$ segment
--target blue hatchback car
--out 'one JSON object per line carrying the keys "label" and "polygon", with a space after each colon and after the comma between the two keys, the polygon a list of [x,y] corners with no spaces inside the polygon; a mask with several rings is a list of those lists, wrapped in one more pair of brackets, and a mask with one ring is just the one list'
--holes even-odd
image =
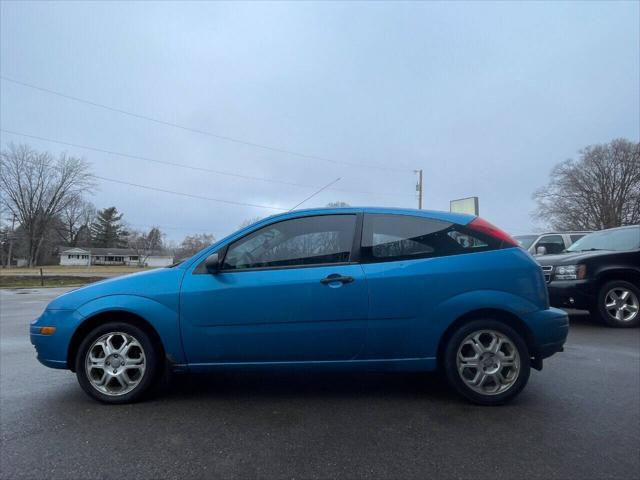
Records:
{"label": "blue hatchback car", "polygon": [[219,368],[289,366],[355,368],[415,371],[442,371],[455,391],[478,404],[501,404],[517,395],[527,383],[531,368],[542,369],[542,359],[562,350],[568,331],[568,315],[550,306],[541,267],[510,236],[479,217],[453,213],[379,208],[340,208],[297,211],[271,217],[237,232],[175,266],[103,281],[67,293],[53,300],[29,329],[40,362],[49,367],[74,370],[83,389],[91,396],[105,403],[135,402],[148,392],[164,370],[199,372]]}

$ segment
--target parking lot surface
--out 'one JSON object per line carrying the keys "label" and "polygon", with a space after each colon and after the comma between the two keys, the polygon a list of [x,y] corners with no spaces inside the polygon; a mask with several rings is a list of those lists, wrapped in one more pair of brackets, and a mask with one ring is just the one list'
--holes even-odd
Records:
{"label": "parking lot surface", "polygon": [[28,337],[28,325],[62,289],[0,291],[0,478],[342,478],[435,478],[512,479],[516,478],[567,479],[639,478],[640,466],[640,330],[617,330],[605,328],[585,314],[572,314],[570,336],[564,352],[545,361],[543,372],[533,371],[527,389],[510,405],[494,408],[473,406],[455,396],[436,375],[411,374],[275,372],[221,374],[202,376],[177,376],[162,394],[141,404],[107,407],[88,398],[80,389],[72,372],[48,369],[38,363]]}

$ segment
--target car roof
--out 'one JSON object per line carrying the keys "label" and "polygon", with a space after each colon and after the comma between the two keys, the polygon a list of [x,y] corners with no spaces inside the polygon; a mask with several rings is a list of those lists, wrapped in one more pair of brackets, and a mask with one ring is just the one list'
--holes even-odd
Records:
{"label": "car roof", "polygon": [[341,207],[337,208],[320,208],[296,210],[273,215],[262,219],[252,224],[238,230],[216,241],[209,247],[188,259],[180,265],[180,268],[187,268],[210,252],[213,251],[221,245],[227,243],[234,241],[252,231],[282,220],[318,215],[368,213],[419,216],[458,224],[465,225],[477,217],[466,214],[440,211],[396,208],[380,207]]}
{"label": "car roof", "polygon": [[640,229],[640,224],[635,224],[637,225],[629,225],[617,227],[614,227],[597,231],[592,232],[592,233],[617,230],[629,229],[633,229],[635,228]]}
{"label": "car roof", "polygon": [[593,233],[593,231],[586,230],[580,231],[570,230],[572,231],[554,231],[538,233],[521,234],[512,236],[514,237],[514,238],[526,236],[538,236],[556,234],[556,235],[561,234],[586,234]]}
{"label": "car roof", "polygon": [[317,215],[355,213],[364,213],[387,214],[418,216],[449,222],[465,225],[477,217],[473,215],[451,212],[431,210],[423,210],[404,208],[378,207],[368,206],[366,207],[349,207],[327,208],[313,208],[297,210],[271,216],[265,219],[270,221],[283,219]]}

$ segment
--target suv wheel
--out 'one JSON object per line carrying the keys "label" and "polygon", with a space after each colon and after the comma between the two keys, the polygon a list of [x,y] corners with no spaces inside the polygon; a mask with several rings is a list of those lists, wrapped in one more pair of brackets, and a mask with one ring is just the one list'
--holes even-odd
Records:
{"label": "suv wheel", "polygon": [[156,350],[148,334],[134,325],[118,322],[112,322],[97,327],[86,336],[79,348],[75,361],[76,375],[83,390],[92,397],[104,403],[119,404],[137,401],[150,389],[156,377],[158,360]]}
{"label": "suv wheel", "polygon": [[599,292],[597,302],[598,310],[603,321],[613,327],[633,327],[640,324],[640,290],[634,285],[625,281],[616,280],[609,282],[602,286]]}
{"label": "suv wheel", "polygon": [[462,326],[450,339],[445,349],[444,370],[449,383],[458,392],[472,402],[483,405],[497,405],[505,403],[517,395],[527,383],[530,373],[530,356],[525,342],[517,332],[504,323],[493,320],[476,320]]}

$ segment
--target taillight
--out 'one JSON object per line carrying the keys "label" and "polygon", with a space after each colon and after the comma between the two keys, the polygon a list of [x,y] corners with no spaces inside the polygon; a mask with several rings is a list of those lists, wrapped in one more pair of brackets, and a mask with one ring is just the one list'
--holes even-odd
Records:
{"label": "taillight", "polygon": [[516,240],[512,238],[509,234],[498,228],[489,222],[479,217],[477,217],[467,225],[467,228],[490,236],[503,242],[504,246],[519,246]]}

